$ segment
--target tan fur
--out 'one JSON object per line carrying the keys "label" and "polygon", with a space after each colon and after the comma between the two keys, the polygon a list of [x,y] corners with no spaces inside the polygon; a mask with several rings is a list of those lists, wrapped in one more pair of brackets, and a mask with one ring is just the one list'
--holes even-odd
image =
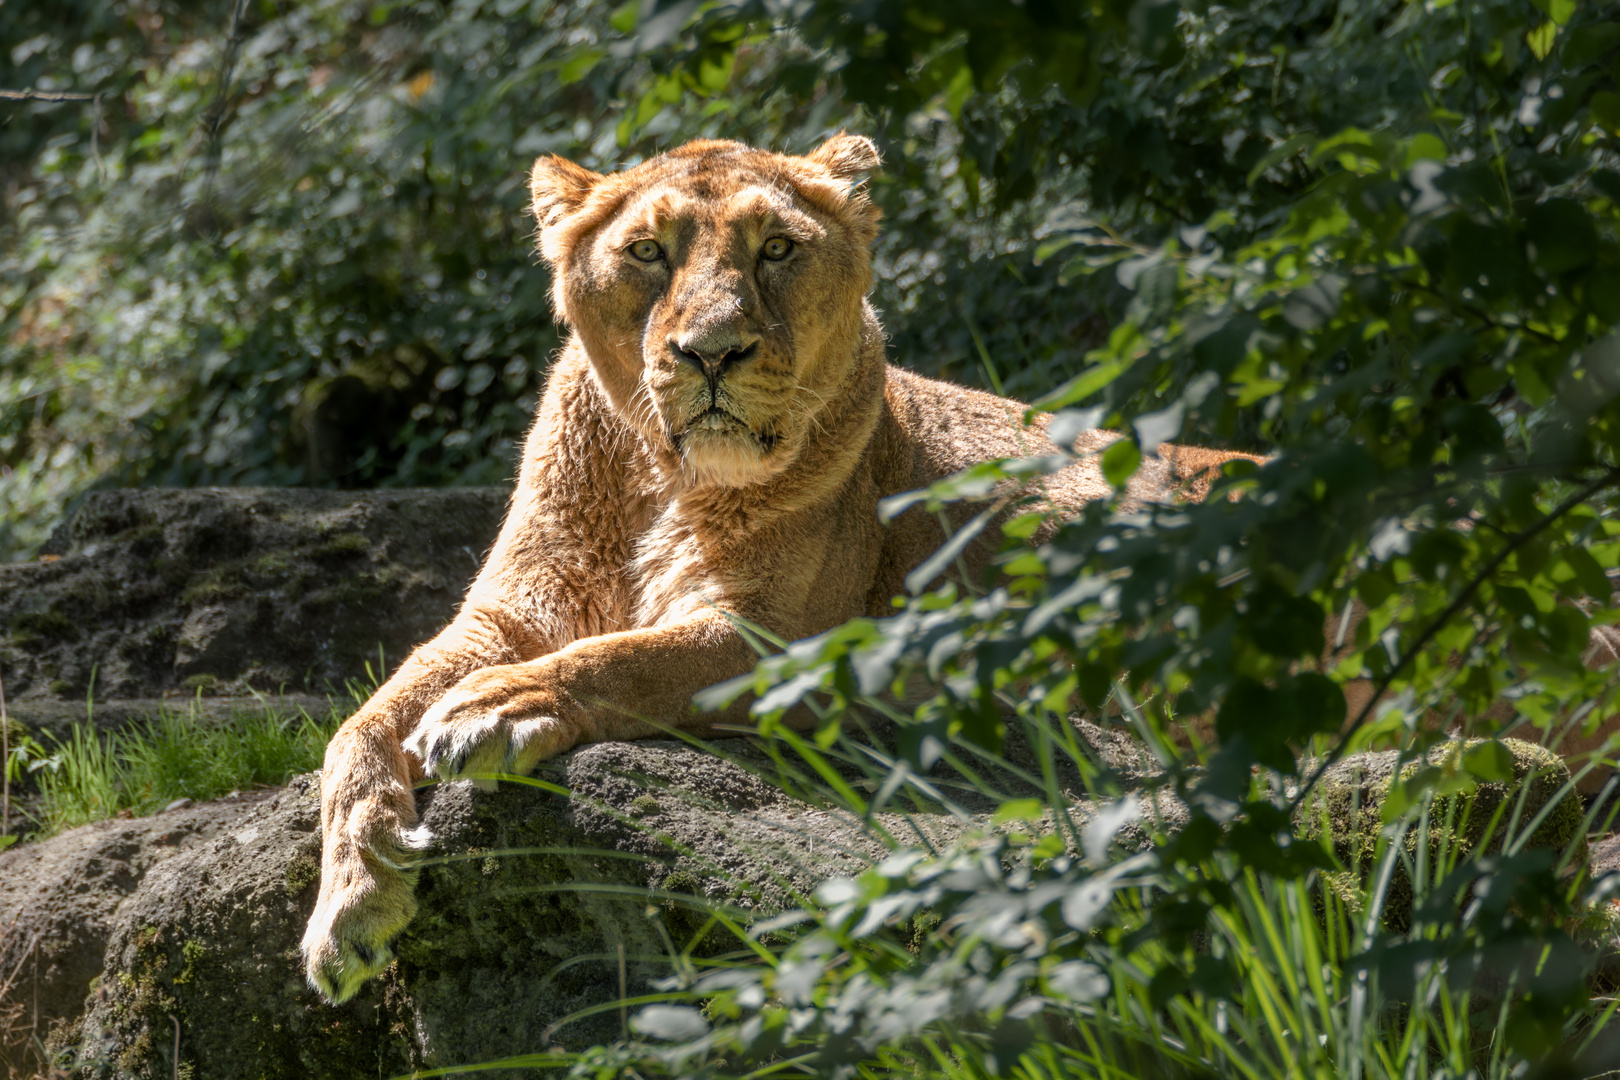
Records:
{"label": "tan fur", "polygon": [[[413,916],[411,856],[420,846],[411,785],[427,772],[445,778],[520,771],[583,742],[654,736],[670,725],[703,734],[714,721],[743,721],[745,703],[717,716],[692,712],[694,692],[750,669],[755,657],[726,616],[747,618],[788,640],[806,637],[860,614],[886,615],[908,572],[944,540],[937,523],[917,509],[882,527],[877,502],[989,458],[1052,452],[1044,421],[1026,427],[1023,404],[920,377],[886,365],[883,333],[865,297],[878,215],[857,182],[879,159],[870,140],[841,134],[803,158],[722,142],[695,142],[615,175],[601,176],[553,156],[536,162],[531,184],[541,252],[554,271],[554,308],[573,331],[555,365],[524,451],[521,474],[502,533],[452,625],[416,651],[330,742],[323,775],[323,867],[319,899],[302,946],[311,983],[341,1001],[390,961],[389,942]],[[1205,494],[1211,468],[1236,455],[1168,446],[1146,461],[1127,492],[1136,501]],[[1089,458],[1048,479],[1045,492],[1058,506],[1077,507],[1112,490]],[[1079,450],[1095,452],[1119,436],[1098,430],[1080,437]],[[794,245],[780,262],[762,255],[775,237]],[[644,240],[656,243],[663,257],[645,262],[632,254]]]}

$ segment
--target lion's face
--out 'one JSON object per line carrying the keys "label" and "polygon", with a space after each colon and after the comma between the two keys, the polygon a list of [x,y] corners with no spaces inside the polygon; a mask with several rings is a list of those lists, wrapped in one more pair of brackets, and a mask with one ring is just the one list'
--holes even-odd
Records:
{"label": "lion's face", "polygon": [[694,142],[621,173],[602,177],[553,156],[539,160],[531,177],[543,253],[555,271],[554,305],[584,342],[600,380],[619,410],[689,482],[736,487],[761,482],[786,468],[818,429],[818,415],[855,365],[877,215],[854,181],[878,162],[874,146],[863,137],[837,136],[807,158],[775,154],[732,143]]}

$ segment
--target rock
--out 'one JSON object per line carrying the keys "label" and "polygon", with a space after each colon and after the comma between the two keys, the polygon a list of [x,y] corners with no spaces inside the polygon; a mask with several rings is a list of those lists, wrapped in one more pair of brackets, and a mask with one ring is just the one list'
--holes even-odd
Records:
{"label": "rock", "polygon": [[[304,983],[296,947],[315,898],[319,854],[317,781],[306,775],[271,797],[195,806],[144,821],[103,823],[0,855],[0,877],[19,944],[73,931],[72,950],[61,947],[41,1013],[59,1021],[51,1044],[87,1077],[173,1076],[174,1019],[180,1024],[181,1065],[200,1077],[372,1077],[617,1038],[619,1010],[591,1011],[672,972],[669,944],[709,952],[737,945],[730,935],[709,925],[706,903],[739,915],[787,907],[825,877],[857,869],[884,850],[877,838],[848,816],[791,799],[750,770],[773,770],[768,757],[729,739],[728,761],[675,741],[586,746],[545,766],[538,778],[559,790],[508,784],[487,795],[460,784],[425,789],[418,797],[437,842],[417,888],[422,911],[397,944],[398,961],[388,973],[340,1008],[323,1004]],[[964,827],[946,814],[916,817],[935,843],[949,843]]]}
{"label": "rock", "polygon": [[[105,946],[121,906],[141,886],[148,872],[160,863],[230,829],[257,813],[262,798],[219,802],[141,819],[104,821],[76,829],[44,843],[28,844],[0,853],[0,983],[17,971],[20,983],[11,999],[22,1004],[31,1023],[37,1009],[38,1029],[42,1034],[52,1021],[75,1016],[83,1010],[86,988],[102,971]],[[0,1064],[23,1068],[16,1049],[0,1043]]]}
{"label": "rock", "polygon": [[[9,1009],[26,1004],[63,1063],[92,1078],[386,1076],[615,1039],[622,1029],[618,1000],[677,970],[683,950],[699,956],[737,946],[714,913],[741,921],[792,905],[825,877],[857,871],[886,850],[878,831],[943,846],[989,819],[1001,802],[944,777],[925,798],[907,790],[908,818],[878,812],[869,824],[782,791],[771,760],[745,740],[720,741],[720,756],[674,741],[588,745],[543,766],[538,782],[479,794],[463,784],[424,788],[418,802],[438,845],[421,870],[419,915],[396,944],[397,963],[343,1007],[326,1006],[304,983],[297,946],[315,898],[319,853],[317,778],[300,776],[284,789],[195,805],[181,799],[150,819],[108,821],[0,852],[0,1066],[39,1068],[3,1038]],[[396,659],[448,623],[498,526],[506,496],[495,489],[357,493],[286,490],[96,492],[51,542],[46,562],[0,568],[0,672],[17,718],[55,734],[82,720],[94,671],[96,725],[121,726],[162,708],[189,707],[218,722],[272,694],[318,715],[379,650]],[[1162,790],[1147,797],[1159,764],[1124,730],[1074,721],[1089,767],[1140,798],[1141,813],[1115,839],[1137,851],[1186,823],[1186,807]],[[1544,750],[1507,741],[1511,778],[1445,797],[1481,818],[1523,790],[1529,815],[1551,805],[1532,842],[1552,846],[1579,843],[1579,801],[1556,797],[1568,771]],[[1394,753],[1342,761],[1325,775],[1306,829],[1330,828],[1347,858],[1368,851],[1396,774]],[[1012,724],[1001,766],[974,765],[999,793],[1045,801],[1049,791],[1026,780],[1041,764]],[[1056,785],[1081,823],[1098,809],[1075,762],[1059,758]],[[1418,767],[1451,768],[1468,747],[1446,743]],[[849,767],[845,778],[870,794],[885,785]],[[1457,845],[1479,844],[1473,825],[1453,832]],[[880,745],[895,735],[878,724],[868,733]]]}
{"label": "rock", "polygon": [[508,494],[503,489],[483,488],[349,492],[302,489],[209,488],[94,491],[49,542],[41,562],[0,565],[0,673],[14,717],[31,727],[58,730],[83,717],[93,681],[96,723],[115,726],[173,697],[286,693],[343,694],[346,680],[366,678],[366,664],[394,663],[449,622],[499,527]]}
{"label": "rock", "polygon": [[[1479,851],[1492,854],[1501,850],[1511,822],[1516,834],[1526,826],[1535,824],[1526,846],[1563,852],[1573,847],[1577,863],[1588,859],[1582,799],[1570,783],[1571,773],[1560,756],[1539,745],[1515,739],[1490,740],[1444,740],[1430,749],[1422,761],[1409,762],[1399,771],[1402,782],[1424,770],[1433,770],[1438,779],[1451,781],[1436,795],[1429,813],[1427,850],[1432,863]],[[1400,754],[1388,751],[1359,754],[1334,764],[1323,775],[1311,802],[1302,811],[1300,822],[1305,835],[1325,833],[1332,837],[1339,859],[1350,871],[1338,882],[1340,894],[1349,899],[1355,892],[1351,875],[1371,871],[1383,827],[1381,814],[1395,783]],[[1410,920],[1412,887],[1403,867],[1396,867],[1385,903],[1385,920],[1394,928],[1402,930]],[[1504,778],[1477,782],[1463,767],[1465,756],[1473,752],[1493,760]],[[1403,841],[1408,854],[1416,859],[1420,844],[1418,829],[1411,828]],[[1507,805],[1493,827],[1493,817],[1506,801]]]}
{"label": "rock", "polygon": [[1620,835],[1610,835],[1592,844],[1591,851],[1591,868],[1594,879],[1610,873],[1620,873]]}

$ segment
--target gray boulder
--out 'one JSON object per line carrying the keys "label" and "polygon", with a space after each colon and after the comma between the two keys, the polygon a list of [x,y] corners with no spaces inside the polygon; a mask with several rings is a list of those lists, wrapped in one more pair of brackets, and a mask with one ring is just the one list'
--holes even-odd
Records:
{"label": "gray boulder", "polygon": [[[97,1077],[171,1077],[178,1024],[180,1075],[216,1077],[374,1077],[615,1039],[620,1033],[619,998],[679,969],[683,949],[700,956],[739,945],[730,932],[710,922],[710,908],[739,915],[781,909],[829,875],[857,870],[884,850],[875,832],[847,816],[791,799],[755,773],[773,766],[738,739],[720,745],[733,761],[672,741],[588,746],[552,762],[539,776],[552,789],[508,784],[488,795],[459,784],[423,789],[418,800],[437,841],[417,888],[422,910],[397,944],[396,965],[343,1007],[324,1004],[303,982],[297,946],[315,898],[319,854],[317,778],[303,776],[273,796],[198,807],[139,822],[103,823],[0,855],[0,917],[12,926],[7,955],[75,928],[48,960],[41,1009],[56,1060],[76,1074]],[[927,815],[917,819],[936,842],[947,843],[963,829],[954,817]]]}
{"label": "gray boulder", "polygon": [[14,718],[32,727],[56,730],[85,715],[85,698],[94,690],[98,724],[119,723],[173,697],[340,692],[383,654],[391,665],[448,623],[499,528],[508,494],[496,488],[348,492],[299,489],[217,488],[94,491],[48,543],[39,562],[0,565],[0,673]]}
{"label": "gray boulder", "polygon": [[141,819],[115,819],[84,826],[43,843],[28,844],[0,853],[0,988],[10,981],[12,992],[0,997],[0,1022],[0,1065],[22,1070],[30,1039],[44,1035],[56,1021],[81,1013],[88,985],[101,974],[106,944],[121,905],[140,887],[147,873],[160,862],[232,829],[257,812],[266,796],[250,796],[181,809]]}
{"label": "gray boulder", "polygon": [[[314,901],[319,868],[318,779],[300,776],[284,789],[175,809],[148,819],[107,821],[0,852],[0,1068],[44,1069],[44,1055],[76,1075],[99,1077],[377,1077],[611,1041],[623,1031],[620,999],[738,942],[716,914],[741,921],[789,906],[827,876],[857,871],[886,851],[883,835],[942,846],[984,823],[1000,803],[953,776],[935,775],[934,796],[904,799],[914,813],[859,820],[774,785],[775,763],[748,741],[720,740],[712,753],[675,741],[588,745],[542,767],[538,785],[507,785],[487,795],[459,785],[423,788],[417,799],[437,845],[420,872],[421,912],[396,945],[398,961],[351,1002],[329,1007],[304,984],[297,946]],[[381,648],[393,660],[448,622],[498,527],[506,495],[495,489],[359,493],[218,488],[214,490],[99,492],[61,529],[42,563],[0,567],[0,670],[16,715],[33,728],[59,732],[81,718],[93,668],[96,723],[117,726],[201,692],[201,714],[227,718],[248,693],[304,693],[286,702],[316,711]],[[1334,834],[1352,841],[1393,782],[1394,759],[1371,755],[1339,764],[1322,784],[1321,804],[1349,812]],[[1086,751],[1122,788],[1145,795],[1159,764],[1125,732],[1076,721]],[[1117,838],[1138,849],[1185,823],[1186,808],[1161,790]],[[1040,767],[1014,728],[1004,751],[1009,767],[974,766],[1000,793],[1046,799],[1023,778]],[[1561,766],[1514,747],[1513,781],[1478,796],[1500,799],[1528,778],[1543,801],[1561,789]],[[1077,817],[1093,812],[1080,771],[1066,765],[1055,779]],[[884,783],[851,767],[845,779],[871,793]],[[867,734],[881,745],[894,734],[877,724]],[[1549,816],[1563,829],[1573,810]]]}

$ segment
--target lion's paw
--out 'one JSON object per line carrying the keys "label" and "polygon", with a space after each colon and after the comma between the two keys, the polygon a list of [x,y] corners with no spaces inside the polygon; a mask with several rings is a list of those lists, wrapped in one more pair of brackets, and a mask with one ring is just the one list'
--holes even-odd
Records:
{"label": "lion's paw", "polygon": [[493,789],[496,774],[521,774],[530,771],[538,762],[567,748],[568,742],[560,720],[548,715],[530,716],[514,714],[511,704],[494,704],[489,693],[460,684],[426,712],[402,745],[422,762],[426,771],[445,780],[468,778],[483,790]]}
{"label": "lion's paw", "polygon": [[[415,872],[391,859],[368,859],[356,854],[324,864],[321,892],[301,945],[308,983],[334,1004],[349,1000],[368,979],[382,972],[393,960],[392,942],[413,918],[417,907],[413,894]],[[406,832],[397,844],[401,854],[420,851],[429,842],[425,829]]]}

